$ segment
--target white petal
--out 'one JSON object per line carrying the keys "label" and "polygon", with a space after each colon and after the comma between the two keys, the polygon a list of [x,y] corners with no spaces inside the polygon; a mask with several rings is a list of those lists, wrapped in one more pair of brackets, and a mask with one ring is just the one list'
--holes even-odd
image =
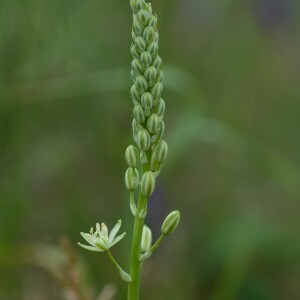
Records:
{"label": "white petal", "polygon": [[126,234],[125,231],[124,233],[115,238],[113,242],[109,245],[111,247],[120,241]]}
{"label": "white petal", "polygon": [[92,251],[101,252],[101,250],[97,248],[90,246],[79,243],[78,244],[78,245],[88,250]]}
{"label": "white petal", "polygon": [[109,243],[110,245],[113,241],[121,226],[121,220],[118,220],[117,224],[113,227],[109,235]]}
{"label": "white petal", "polygon": [[80,233],[81,235],[89,244],[93,246],[95,245],[93,241],[93,237],[92,235],[87,233],[82,232]]}

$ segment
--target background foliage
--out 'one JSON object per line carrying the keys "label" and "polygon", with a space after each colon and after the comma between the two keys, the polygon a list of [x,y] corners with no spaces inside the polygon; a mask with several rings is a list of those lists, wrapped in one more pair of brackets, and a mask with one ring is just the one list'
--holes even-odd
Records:
{"label": "background foliage", "polygon": [[[152,199],[147,222],[157,236],[165,214],[174,209],[181,209],[182,223],[178,230],[144,266],[142,299],[272,300],[300,298],[299,274],[300,268],[299,212],[300,208],[299,69],[300,31],[299,4],[297,0],[253,1],[153,0],[152,4],[159,17],[160,53],[164,61],[166,113],[166,139],[170,147],[170,156],[165,165],[155,194]],[[26,299],[75,299],[67,289],[63,295],[59,280],[65,285],[57,266],[65,265],[56,246],[62,234],[69,238],[82,263],[86,263],[88,280],[98,294],[108,281],[115,299],[121,299],[125,288],[104,256],[85,252],[76,246],[80,231],[86,230],[97,221],[105,221],[111,227],[120,216],[129,236],[112,251],[127,266],[132,221],[123,180],[125,170],[124,151],[131,139],[130,125],[132,105],[129,96],[130,78],[130,57],[129,53],[131,17],[128,1],[118,0],[0,0],[0,298],[5,300]],[[102,294],[99,299],[110,299]],[[120,285],[116,291],[112,285]]]}

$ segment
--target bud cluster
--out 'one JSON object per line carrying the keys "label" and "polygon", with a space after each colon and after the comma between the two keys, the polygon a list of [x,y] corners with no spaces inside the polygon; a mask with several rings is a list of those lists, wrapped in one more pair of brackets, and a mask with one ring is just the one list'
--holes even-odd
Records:
{"label": "bud cluster", "polygon": [[[165,127],[163,120],[165,109],[165,102],[162,97],[163,87],[163,73],[161,70],[162,60],[158,53],[158,43],[159,37],[157,27],[157,17],[152,11],[151,4],[145,2],[145,0],[130,0],[130,4],[133,11],[132,42],[130,49],[133,58],[131,64],[131,73],[133,84],[130,90],[130,94],[134,105],[132,126],[133,136],[137,146],[130,145],[126,150],[125,157],[128,167],[125,178],[126,186],[131,191],[137,188],[136,184],[138,176],[137,165],[142,165],[147,163],[149,167],[149,171],[141,175],[141,191],[144,196],[149,197],[153,192],[155,185],[155,178],[167,156],[168,152],[168,145],[162,138]],[[128,178],[133,175],[135,178]]]}

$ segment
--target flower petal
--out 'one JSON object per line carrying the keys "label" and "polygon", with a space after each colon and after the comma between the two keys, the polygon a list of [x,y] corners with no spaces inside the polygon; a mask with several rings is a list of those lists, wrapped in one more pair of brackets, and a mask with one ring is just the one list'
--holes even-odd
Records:
{"label": "flower petal", "polygon": [[124,233],[116,237],[113,241],[109,246],[110,247],[111,247],[120,241],[126,234],[126,232],[124,232]]}
{"label": "flower petal", "polygon": [[118,220],[117,224],[113,227],[109,235],[109,244],[112,244],[115,237],[119,230],[121,226],[121,222],[122,224],[121,220]]}
{"label": "flower petal", "polygon": [[79,243],[78,244],[78,245],[88,250],[92,251],[101,252],[101,250],[95,247],[90,246]]}
{"label": "flower petal", "polygon": [[95,243],[93,241],[93,236],[91,234],[82,232],[80,233],[81,235],[90,245],[95,246]]}

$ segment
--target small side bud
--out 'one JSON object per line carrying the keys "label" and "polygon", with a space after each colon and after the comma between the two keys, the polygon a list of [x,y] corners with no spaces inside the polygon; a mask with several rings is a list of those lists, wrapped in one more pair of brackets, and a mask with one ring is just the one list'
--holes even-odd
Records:
{"label": "small side bud", "polygon": [[151,66],[149,67],[145,70],[145,71],[144,75],[146,79],[148,82],[149,86],[153,86],[155,83],[157,76],[157,69],[156,71],[155,67]]}
{"label": "small side bud", "polygon": [[142,177],[141,184],[141,192],[145,197],[149,198],[152,194],[155,188],[155,178],[153,172],[149,171],[145,173],[144,173]]}
{"label": "small side bud", "polygon": [[141,151],[147,151],[150,147],[150,136],[147,130],[141,129],[143,130],[138,131],[137,136],[137,143]]}
{"label": "small side bud", "polygon": [[141,96],[141,100],[142,106],[143,106],[145,110],[149,110],[149,112],[153,105],[153,97],[151,93],[147,92],[145,93]]}
{"label": "small side bud", "polygon": [[143,66],[145,67],[143,68],[146,68],[150,66],[152,62],[152,58],[151,54],[147,51],[145,51],[141,53],[140,58],[141,61]]}
{"label": "small side bud", "polygon": [[143,73],[143,67],[139,60],[137,59],[133,59],[132,63],[131,61],[131,65],[133,72],[137,75],[139,75]]}
{"label": "small side bud", "polygon": [[160,56],[157,55],[155,59],[153,61],[152,65],[158,70],[159,70],[162,64],[162,60]]}
{"label": "small side bud", "polygon": [[155,150],[156,155],[158,162],[163,163],[165,161],[168,154],[168,145],[163,139],[157,146]]}
{"label": "small side bud", "polygon": [[137,104],[138,105],[135,105],[133,112],[133,116],[137,122],[141,124],[142,123],[144,123],[146,118],[144,112],[144,110],[141,105]]}
{"label": "small side bud", "polygon": [[150,248],[152,244],[152,232],[150,228],[148,226],[144,225],[143,228],[141,243],[141,252],[147,252]]}
{"label": "small side bud", "polygon": [[165,235],[170,235],[177,227],[180,221],[180,213],[178,210],[170,213],[166,218],[162,225],[161,230],[162,234]]}
{"label": "small side bud", "polygon": [[140,55],[137,47],[135,44],[132,44],[130,48],[131,53],[133,57],[139,59]]}
{"label": "small side bud", "polygon": [[148,21],[149,17],[149,13],[145,10],[143,9],[139,11],[136,16],[139,21],[144,25],[146,25]]}
{"label": "small side bud", "polygon": [[163,72],[161,71],[157,74],[156,81],[157,82],[163,82],[164,76]]}
{"label": "small side bud", "polygon": [[161,97],[158,103],[154,108],[154,112],[160,117],[163,118],[165,110],[165,102]]}
{"label": "small side bud", "polygon": [[158,27],[157,26],[157,17],[155,15],[151,15],[148,20],[148,26],[150,26],[154,28]]}
{"label": "small side bud", "polygon": [[158,115],[154,113],[155,114],[153,114],[148,118],[147,123],[147,128],[150,133],[154,134],[158,131],[159,127],[161,121]]}
{"label": "small side bud", "polygon": [[136,81],[135,84],[140,92],[142,93],[146,91],[148,88],[148,84],[144,76],[140,75],[136,77]]}
{"label": "small side bud", "polygon": [[138,187],[139,183],[139,173],[137,169],[129,167],[126,172],[125,175],[125,183],[126,187],[129,191],[133,191]]}
{"label": "small side bud", "polygon": [[155,35],[155,31],[151,26],[147,26],[144,30],[143,33],[143,37],[147,43],[148,44],[152,43],[154,40]]}
{"label": "small side bud", "polygon": [[139,7],[138,6],[138,2],[140,1],[136,0],[130,0],[130,4],[131,8],[134,12],[138,11]]}
{"label": "small side bud", "polygon": [[138,20],[135,18],[134,18],[132,27],[135,34],[135,35],[139,35],[138,36],[142,34],[143,32],[144,27],[142,23]]}
{"label": "small side bud", "polygon": [[130,90],[130,95],[133,101],[133,102],[138,103],[140,102],[140,96],[137,88],[136,85],[133,85]]}
{"label": "small side bud", "polygon": [[139,154],[137,148],[132,145],[131,145],[129,146],[128,146],[125,152],[125,159],[129,167],[134,168],[136,168],[139,160]]}
{"label": "small side bud", "polygon": [[151,90],[151,94],[152,93],[154,99],[158,99],[160,98],[163,91],[163,86],[161,82],[158,82],[158,84],[157,82]]}
{"label": "small side bud", "polygon": [[134,41],[140,51],[141,52],[145,51],[145,50],[147,46],[146,42],[143,37],[139,36],[134,40]]}
{"label": "small side bud", "polygon": [[150,52],[153,57],[155,57],[157,55],[158,51],[158,43],[156,42],[152,42],[152,43],[148,45],[147,50],[148,51]]}

